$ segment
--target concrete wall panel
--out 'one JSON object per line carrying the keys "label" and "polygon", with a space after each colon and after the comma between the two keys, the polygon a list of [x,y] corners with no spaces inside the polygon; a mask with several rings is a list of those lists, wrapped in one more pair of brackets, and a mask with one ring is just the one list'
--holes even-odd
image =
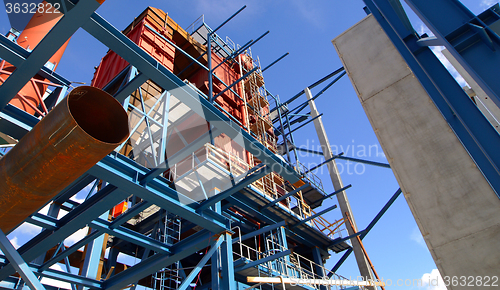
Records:
{"label": "concrete wall panel", "polygon": [[358,94],[360,100],[398,181],[430,251],[440,271],[443,276],[487,276],[497,275],[500,268],[500,201],[421,85],[407,66],[405,62],[383,31],[373,16],[368,16],[356,25],[332,41]]}

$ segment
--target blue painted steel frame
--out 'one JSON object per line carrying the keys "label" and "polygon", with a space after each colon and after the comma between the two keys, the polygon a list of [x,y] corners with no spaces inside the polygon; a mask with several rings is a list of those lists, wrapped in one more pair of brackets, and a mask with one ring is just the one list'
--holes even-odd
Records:
{"label": "blue painted steel frame", "polygon": [[254,138],[247,132],[243,130],[228,117],[210,103],[205,96],[200,95],[200,92],[196,91],[186,84],[166,68],[161,65],[153,58],[115,28],[98,15],[94,13],[91,18],[83,27],[84,29],[110,48],[163,88],[167,90],[173,90],[172,94],[174,95],[198,114],[213,124],[223,132],[254,155],[270,166],[273,171],[277,172],[292,183],[297,182],[300,178],[296,171],[288,164],[282,160]]}
{"label": "blue painted steel frame", "polygon": [[94,0],[80,0],[72,10],[68,11],[45,37],[33,50],[26,59],[26,60],[19,64],[16,69],[6,81],[0,87],[0,108],[4,108],[8,103],[24,86],[46,63],[50,58],[88,19],[101,4]]}
{"label": "blue painted steel frame", "polygon": [[498,148],[500,144],[500,136],[447,70],[429,48],[420,46],[417,42],[419,38],[413,29],[408,29],[404,23],[407,19],[401,19],[388,0],[364,0],[364,2],[402,56],[450,126],[495,192],[500,198],[500,152]]}
{"label": "blue painted steel frame", "polygon": [[[27,220],[46,228],[17,251],[24,260],[32,261],[42,252],[46,252],[73,233],[87,224],[97,230],[68,249],[58,254],[41,266],[30,265],[31,269],[42,276],[58,279],[91,288],[122,289],[150,273],[155,272],[169,263],[178,260],[215,243],[212,237],[213,233],[223,233],[224,239],[221,250],[223,260],[222,275],[222,288],[227,289],[234,289],[234,274],[232,264],[232,244],[229,219],[208,208],[213,202],[218,202],[220,198],[210,200],[199,208],[189,200],[170,188],[166,180],[149,174],[153,172],[120,155],[115,154],[104,158],[85,175],[57,197],[63,204],[61,208],[71,209],[69,213],[59,220],[46,216],[35,214]],[[259,172],[242,181],[238,185],[243,187],[270,170],[277,172],[293,183],[299,180],[300,176],[292,167],[266,148],[211,104],[206,97],[183,82],[94,12],[99,5],[95,0],[80,0],[59,22],[31,53],[26,51],[0,37],[0,54],[18,67],[12,75],[0,88],[0,104],[3,108],[23,85],[36,73],[51,74],[62,81],[66,81],[42,67],[52,54],[81,26],[95,37],[128,61],[141,72],[136,76],[116,94],[119,99],[124,98],[146,80],[151,79],[167,90],[172,90],[177,97],[197,113],[219,128],[220,133],[225,133],[261,160],[266,166]],[[102,237],[103,233],[107,233],[141,246],[152,249],[158,253],[125,271],[102,282],[48,269],[49,266],[65,258],[80,247],[97,238]],[[134,232],[120,225],[137,212],[150,204],[155,204],[199,225],[206,229],[182,241],[170,248],[147,237]],[[109,222],[98,217],[131,194],[144,198],[144,202],[114,222]],[[81,204],[73,204],[67,199],[77,192],[80,184],[84,186],[96,177],[111,183]],[[11,118],[14,123],[28,131],[37,121],[18,112],[9,105],[3,109],[3,115]],[[14,273],[13,265],[3,259],[3,266],[0,270],[0,280],[4,280]],[[230,196],[233,192],[225,192],[220,197]]]}
{"label": "blue painted steel frame", "polygon": [[[361,240],[366,236],[390,207],[394,202],[401,194],[402,190],[399,188],[379,212],[365,229],[355,234],[356,236],[359,235]],[[354,250],[351,248],[346,252],[331,270],[328,275],[330,277],[334,274],[343,263],[352,252]]]}
{"label": "blue painted steel frame", "polygon": [[[500,72],[500,36],[489,27],[491,23],[486,23],[479,17],[473,13],[458,0],[424,1],[404,0],[421,19],[439,40],[458,61],[489,96],[496,105],[500,108],[500,83],[497,79]],[[498,11],[492,13],[497,16],[491,21],[496,21],[500,19]]]}

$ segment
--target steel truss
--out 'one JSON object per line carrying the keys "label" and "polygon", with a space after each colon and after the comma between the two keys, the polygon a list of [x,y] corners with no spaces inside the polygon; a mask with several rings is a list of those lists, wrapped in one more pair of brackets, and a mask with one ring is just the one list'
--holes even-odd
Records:
{"label": "steel truss", "polygon": [[[189,289],[210,258],[212,265],[212,284],[206,283],[197,289],[203,289],[215,285],[220,289],[235,289],[245,286],[240,272],[251,268],[281,276],[286,271],[318,279],[336,275],[322,267],[329,250],[339,252],[350,248],[343,242],[349,238],[327,236],[313,226],[312,220],[335,207],[307,216],[300,216],[280,203],[294,194],[275,200],[264,196],[259,199],[249,199],[248,193],[260,192],[251,184],[274,170],[292,184],[301,181],[307,184],[313,183],[307,169],[297,170],[287,162],[260,143],[254,135],[221,111],[213,100],[180,79],[95,12],[100,4],[94,0],[66,1],[49,1],[63,4],[65,15],[33,51],[29,52],[16,45],[4,36],[0,34],[0,57],[18,67],[0,88],[0,129],[12,136],[19,139],[38,123],[39,119],[7,104],[37,72],[58,86],[49,100],[53,106],[64,96],[71,82],[43,66],[57,49],[80,27],[125,59],[131,65],[110,83],[109,87],[123,80],[113,96],[127,107],[129,96],[149,79],[164,89],[159,102],[163,102],[164,117],[158,137],[165,142],[168,134],[167,124],[170,96],[174,96],[211,124],[210,133],[199,137],[173,156],[155,155],[149,169],[118,153],[108,155],[54,198],[50,203],[48,214],[34,213],[24,222],[41,227],[42,231],[15,251],[5,236],[10,233],[0,233],[0,243],[5,256],[0,257],[0,288],[22,289],[25,282],[32,289],[54,289],[40,284],[39,279],[48,278],[70,283],[72,288],[81,287],[88,289],[135,289],[142,278],[163,271],[175,262],[182,282],[177,289]],[[233,186],[197,203],[173,189],[170,181],[161,176],[170,166],[182,160],[216,136],[223,133],[261,160],[263,164],[252,169]],[[129,222],[153,205],[183,219],[181,234],[191,230],[196,232],[175,242],[159,241],[154,234],[158,229],[157,220],[169,220],[160,210],[153,216],[145,218],[143,227],[133,227]],[[255,256],[233,262],[233,246],[242,245],[232,238],[236,224],[239,228],[240,241],[266,235],[271,242],[265,251],[257,251]],[[209,55],[214,51],[225,51],[227,61],[255,43],[268,33],[232,52],[215,33],[218,29],[209,30],[207,38]],[[293,139],[291,125],[296,120],[281,112],[289,102],[282,103],[268,92],[275,100],[284,143]],[[138,263],[115,274],[120,266],[116,260],[119,246],[123,246],[127,254],[132,252],[127,244],[135,246],[135,255],[142,257]],[[311,260],[292,255],[290,249],[284,248],[287,239],[296,241],[305,247],[314,248]],[[71,272],[70,259],[80,248],[85,246],[85,262],[79,275]],[[132,197],[133,206],[115,219],[108,219],[108,213],[114,206]],[[64,245],[64,240],[77,231],[87,226],[92,229],[85,237],[68,247]],[[181,260],[205,253],[187,275],[182,268]],[[113,236],[115,248],[111,248],[107,261],[103,261],[104,251],[102,244]],[[87,187],[91,188],[87,198],[81,203],[70,199]],[[247,214],[268,225],[260,230],[249,224]],[[339,74],[315,99],[346,73],[341,68],[328,77]],[[151,114],[142,107],[142,120],[156,122]],[[67,271],[54,270],[49,268],[63,260]],[[298,258],[311,263],[306,270],[300,269]],[[306,107],[306,103],[291,111],[296,114]],[[236,84],[224,84],[229,91]],[[22,280],[12,276],[17,272],[21,275]],[[323,198],[320,202],[336,194],[335,192]],[[107,275],[102,279],[101,268]],[[210,63],[207,70],[214,72]],[[368,230],[358,232],[364,236]],[[62,211],[64,216],[57,218]]]}

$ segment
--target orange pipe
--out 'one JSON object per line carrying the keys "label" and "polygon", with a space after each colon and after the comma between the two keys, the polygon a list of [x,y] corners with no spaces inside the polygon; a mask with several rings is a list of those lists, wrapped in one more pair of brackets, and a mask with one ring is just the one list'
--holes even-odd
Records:
{"label": "orange pipe", "polygon": [[[17,42],[22,48],[33,50],[44,37],[50,31],[63,15],[62,13],[45,13],[45,10],[41,13],[37,11],[30,20],[26,27],[18,37]],[[15,97],[9,103],[31,114],[40,113],[32,107],[36,108],[42,104],[42,98],[47,88],[47,85],[42,83],[46,80],[39,75],[35,75],[30,82],[27,83]],[[69,40],[68,39],[61,47],[49,60],[49,62],[55,65],[53,69],[54,71],[57,67],[68,44]],[[0,72],[0,84],[4,82],[15,69],[15,67],[7,63],[4,68],[5,72]],[[55,12],[52,8],[47,10],[51,12]],[[45,1],[42,4],[47,5]]]}
{"label": "orange pipe", "polygon": [[91,87],[77,87],[48,114],[9,151],[0,161],[0,228],[3,232],[8,232],[52,199],[57,194],[108,154],[117,146],[127,139],[129,134],[128,119],[127,115],[120,103],[111,96],[99,89]]}

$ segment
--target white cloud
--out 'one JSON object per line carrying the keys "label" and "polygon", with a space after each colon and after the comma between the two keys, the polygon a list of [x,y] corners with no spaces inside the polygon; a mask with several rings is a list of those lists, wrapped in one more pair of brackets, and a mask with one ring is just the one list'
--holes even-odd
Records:
{"label": "white cloud", "polygon": [[490,7],[499,2],[500,1],[494,0],[482,0],[480,4],[480,7],[484,9],[490,8]]}
{"label": "white cloud", "polygon": [[18,237],[16,236],[11,239],[10,240],[11,244],[13,245],[15,249],[18,249],[20,246],[18,242]]}
{"label": "white cloud", "polygon": [[17,229],[11,233],[14,235],[18,234],[16,233],[27,234],[33,236],[41,232],[41,227],[28,223],[24,223],[20,226]]}
{"label": "white cloud", "polygon": [[428,290],[447,290],[447,289],[444,282],[438,269],[434,269],[430,272],[432,273],[424,273],[421,279],[422,281],[422,286],[418,287]]}
{"label": "white cloud", "polygon": [[412,232],[410,236],[410,239],[420,245],[426,248],[428,248],[427,247],[424,240],[422,235],[417,227],[415,227]]}

